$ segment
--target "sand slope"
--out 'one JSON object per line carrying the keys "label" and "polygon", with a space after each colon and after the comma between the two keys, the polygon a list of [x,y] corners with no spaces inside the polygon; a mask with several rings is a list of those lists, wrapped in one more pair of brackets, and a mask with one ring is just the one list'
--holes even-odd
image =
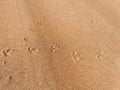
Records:
{"label": "sand slope", "polygon": [[120,30],[120,1],[118,0],[0,0],[0,90],[119,90],[120,88]]}

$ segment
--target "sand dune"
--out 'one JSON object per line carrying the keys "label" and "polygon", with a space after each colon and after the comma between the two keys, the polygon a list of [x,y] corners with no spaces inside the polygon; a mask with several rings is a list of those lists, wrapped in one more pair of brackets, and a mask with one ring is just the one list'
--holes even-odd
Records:
{"label": "sand dune", "polygon": [[0,0],[0,90],[119,90],[120,88],[120,30],[120,0]]}

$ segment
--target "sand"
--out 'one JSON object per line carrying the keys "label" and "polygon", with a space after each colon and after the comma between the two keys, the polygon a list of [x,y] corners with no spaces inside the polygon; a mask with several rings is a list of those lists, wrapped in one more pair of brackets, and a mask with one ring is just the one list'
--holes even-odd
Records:
{"label": "sand", "polygon": [[0,90],[120,90],[120,28],[120,0],[0,0]]}

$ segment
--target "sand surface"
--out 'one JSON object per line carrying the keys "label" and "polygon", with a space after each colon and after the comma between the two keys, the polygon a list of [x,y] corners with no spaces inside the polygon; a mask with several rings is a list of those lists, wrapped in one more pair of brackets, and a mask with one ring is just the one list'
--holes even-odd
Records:
{"label": "sand surface", "polygon": [[120,90],[120,0],[0,0],[0,90]]}

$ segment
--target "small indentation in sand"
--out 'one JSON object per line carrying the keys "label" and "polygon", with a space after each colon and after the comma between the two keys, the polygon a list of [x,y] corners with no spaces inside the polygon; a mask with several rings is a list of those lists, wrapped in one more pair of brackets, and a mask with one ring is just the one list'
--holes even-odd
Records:
{"label": "small indentation in sand", "polygon": [[34,32],[34,29],[30,29],[30,32]]}
{"label": "small indentation in sand", "polygon": [[43,23],[38,21],[37,24],[38,25],[40,25],[41,27],[42,24]]}
{"label": "small indentation in sand", "polygon": [[9,49],[11,48],[2,50],[2,55],[5,56],[11,56],[12,54],[12,52],[16,49]]}
{"label": "small indentation in sand", "polygon": [[97,24],[99,22],[95,19],[90,22],[93,24]]}
{"label": "small indentation in sand", "polygon": [[83,59],[83,54],[79,54],[76,50],[75,52],[72,52],[71,54],[74,62],[81,61],[79,60]]}
{"label": "small indentation in sand", "polygon": [[2,66],[6,64],[7,64],[7,60],[5,60],[2,62]]}
{"label": "small indentation in sand", "polygon": [[59,46],[55,45],[57,44],[52,44],[50,47],[50,51],[53,53],[57,53],[58,49],[59,51]]}
{"label": "small indentation in sand", "polygon": [[37,48],[29,47],[28,50],[31,54],[38,54],[39,53],[39,49]]}
{"label": "small indentation in sand", "polygon": [[45,14],[43,17],[44,18],[46,18]]}
{"label": "small indentation in sand", "polygon": [[13,80],[12,79],[12,76],[9,76],[9,81]]}
{"label": "small indentation in sand", "polygon": [[28,41],[28,38],[24,38],[24,41]]}
{"label": "small indentation in sand", "polygon": [[5,64],[8,62],[5,60],[4,63]]}

